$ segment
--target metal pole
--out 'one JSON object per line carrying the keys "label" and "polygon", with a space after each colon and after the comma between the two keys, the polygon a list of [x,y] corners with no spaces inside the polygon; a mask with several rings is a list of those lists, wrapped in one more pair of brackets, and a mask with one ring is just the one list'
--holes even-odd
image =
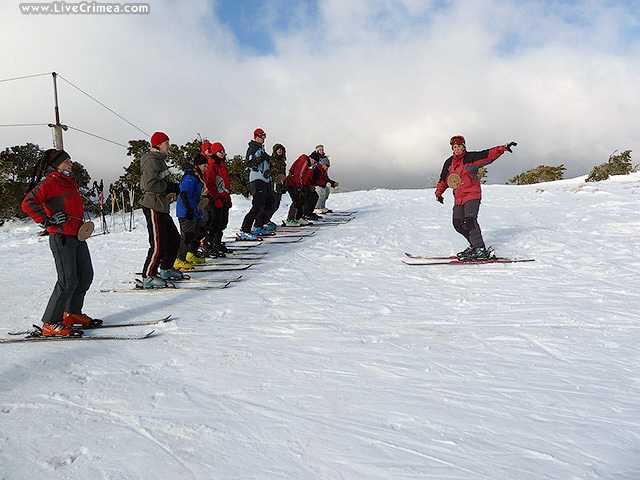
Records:
{"label": "metal pole", "polygon": [[62,134],[63,130],[66,131],[68,127],[65,125],[60,124],[59,106],[58,102],[57,83],[57,72],[52,72],[53,79],[54,95],[54,107],[55,119],[56,123],[47,125],[54,130],[54,147],[58,150],[63,150],[63,138]]}

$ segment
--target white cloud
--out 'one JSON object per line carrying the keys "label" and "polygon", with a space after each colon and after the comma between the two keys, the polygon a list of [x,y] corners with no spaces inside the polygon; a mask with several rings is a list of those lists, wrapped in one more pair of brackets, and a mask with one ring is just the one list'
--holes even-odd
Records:
{"label": "white cloud", "polygon": [[[301,4],[291,7],[287,23],[266,6],[264,21],[270,25],[274,52],[263,56],[242,48],[217,16],[214,2],[152,1],[150,16],[28,16],[9,10],[1,36],[5,50],[0,79],[54,70],[147,132],[164,129],[175,143],[185,143],[199,134],[222,142],[230,154],[244,154],[251,133],[257,125],[268,131],[267,146],[279,141],[287,146],[290,161],[323,142],[332,158],[332,174],[346,188],[423,186],[426,178],[437,173],[449,152],[448,139],[452,134],[465,134],[469,149],[481,149],[512,140],[519,141],[515,154],[490,166],[490,180],[501,182],[538,164],[565,165],[571,175],[587,173],[593,165],[604,162],[614,149],[639,149],[638,125],[640,93],[634,86],[639,73],[638,13],[616,2],[565,2],[554,10],[547,2],[445,1],[319,1],[319,17],[308,17],[314,11]],[[68,85],[59,84],[62,122],[121,143],[144,136]],[[53,121],[51,78],[40,77],[18,82],[0,83],[3,124]],[[76,132],[65,133],[65,147],[96,177],[115,179],[129,162],[124,149]],[[52,139],[47,127],[0,129],[0,144],[7,146],[31,141],[47,148]]]}

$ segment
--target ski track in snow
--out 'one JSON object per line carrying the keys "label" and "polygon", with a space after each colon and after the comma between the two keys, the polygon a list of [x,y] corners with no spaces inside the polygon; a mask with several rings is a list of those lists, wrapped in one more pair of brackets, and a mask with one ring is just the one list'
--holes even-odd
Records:
{"label": "ski track in snow", "polygon": [[[495,480],[500,479],[637,480],[640,476],[640,392],[638,327],[640,223],[637,219],[640,173],[590,185],[578,179],[528,186],[486,185],[479,219],[486,240],[500,255],[535,258],[535,263],[411,267],[401,263],[405,253],[449,256],[465,246],[450,224],[452,197],[447,191],[444,206],[435,202],[433,190],[378,190],[331,195],[328,204],[336,210],[359,210],[349,223],[320,226],[315,234],[293,244],[261,244],[269,253],[225,290],[139,294],[99,292],[100,288],[118,286],[140,268],[147,250],[146,227],[139,211],[136,230],[124,233],[121,221],[114,232],[89,239],[96,277],[85,302],[85,311],[110,323],[172,315],[175,321],[155,327],[159,335],[142,342],[101,342],[3,345],[0,351],[0,478],[103,479],[153,478],[162,479],[384,479]],[[39,228],[28,221],[15,221],[0,228],[0,251],[3,257],[0,331],[3,335],[38,322],[54,283],[55,271],[46,238],[34,237]],[[228,230],[236,229],[251,203],[236,196]],[[228,278],[233,272],[207,272],[205,278]],[[286,198],[276,220],[289,208]]]}

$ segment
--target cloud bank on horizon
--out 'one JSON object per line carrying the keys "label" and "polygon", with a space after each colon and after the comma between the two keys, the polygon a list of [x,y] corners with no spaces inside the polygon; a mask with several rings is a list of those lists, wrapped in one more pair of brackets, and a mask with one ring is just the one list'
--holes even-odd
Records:
{"label": "cloud bank on horizon", "polygon": [[[519,142],[513,155],[505,155],[489,167],[489,182],[502,182],[537,165],[566,165],[568,177],[588,173],[593,166],[605,162],[614,150],[639,150],[640,90],[635,86],[640,75],[640,7],[636,2],[610,1],[385,0],[249,1],[242,2],[194,0],[183,2],[151,0],[149,15],[24,15],[17,6],[2,8],[6,26],[0,33],[4,47],[0,80],[54,71],[132,123],[128,124],[69,84],[58,84],[62,123],[75,127],[65,133],[65,147],[95,178],[116,179],[130,160],[123,145],[159,129],[168,133],[173,143],[183,144],[199,135],[223,143],[230,154],[244,154],[252,131],[259,126],[267,131],[267,147],[282,142],[287,148],[289,162],[323,142],[332,160],[331,175],[348,189],[422,187],[437,175],[450,150],[449,137],[463,133],[469,150],[483,149],[513,140]],[[53,122],[52,78],[42,76],[0,83],[1,125],[38,124],[30,127],[0,127],[0,148],[33,142],[47,149],[52,143],[48,122]]]}

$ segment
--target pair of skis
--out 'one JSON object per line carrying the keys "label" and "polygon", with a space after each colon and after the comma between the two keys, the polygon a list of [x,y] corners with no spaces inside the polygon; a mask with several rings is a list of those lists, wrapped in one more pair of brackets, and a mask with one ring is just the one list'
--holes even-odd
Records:
{"label": "pair of skis", "polygon": [[[42,336],[38,327],[34,325],[34,329],[22,331],[9,332],[9,335],[17,338],[8,338],[0,339],[0,343],[7,344],[13,343],[30,342],[67,341],[92,340],[141,340],[149,338],[153,336],[155,329],[146,333],[138,335],[119,335],[71,336],[67,337],[49,336]],[[107,324],[103,323],[95,326],[80,328],[83,332],[87,330],[98,330],[106,328],[140,327],[164,324],[172,321],[171,315],[158,319],[146,321],[136,321]]]}
{"label": "pair of skis", "polygon": [[[167,281],[167,287],[157,288],[144,288],[143,284],[141,279],[135,279],[135,283],[133,287],[123,288],[102,288],[99,292],[106,293],[129,292],[148,292],[187,291],[224,289],[231,284],[239,280],[242,276],[225,279],[200,279],[186,278],[179,280]],[[207,269],[200,269],[199,272],[210,271]]]}
{"label": "pair of skis", "polygon": [[448,256],[422,256],[405,253],[408,258],[403,260],[403,263],[414,266],[427,265],[464,265],[481,264],[504,263],[511,263],[532,262],[536,259],[513,258],[505,257],[495,257],[484,260],[460,260],[456,255]]}
{"label": "pair of skis", "polygon": [[238,234],[235,238],[235,244],[241,246],[245,246],[258,244],[263,243],[275,244],[292,243],[296,243],[305,237],[301,236],[287,236],[283,238],[280,238],[275,235],[258,236],[256,240],[250,240],[242,239]]}

